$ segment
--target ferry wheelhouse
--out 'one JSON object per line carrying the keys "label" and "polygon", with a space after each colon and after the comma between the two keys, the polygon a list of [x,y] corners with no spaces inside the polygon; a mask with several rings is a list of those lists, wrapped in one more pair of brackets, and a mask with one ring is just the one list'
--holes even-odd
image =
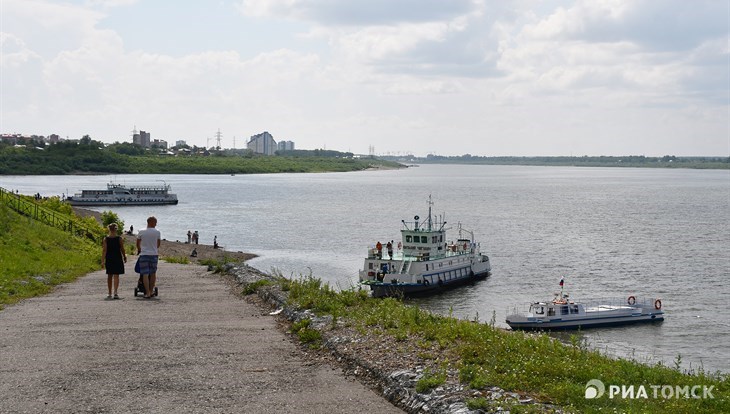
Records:
{"label": "ferry wheelhouse", "polygon": [[67,198],[67,200],[71,205],[78,206],[99,206],[106,205],[121,206],[178,204],[177,195],[170,193],[171,188],[168,184],[156,185],[128,186],[119,184],[108,183],[106,190],[85,190]]}
{"label": "ferry wheelhouse", "polygon": [[359,281],[370,288],[374,297],[399,296],[425,296],[485,278],[490,275],[491,267],[488,255],[480,253],[480,244],[475,241],[473,233],[458,225],[458,237],[454,240],[448,240],[446,232],[446,221],[432,216],[432,203],[429,197],[429,209],[427,218],[421,222],[419,216],[415,216],[413,222],[402,221],[401,239],[395,246],[393,241],[383,244],[379,242],[368,250],[363,269],[359,273]]}

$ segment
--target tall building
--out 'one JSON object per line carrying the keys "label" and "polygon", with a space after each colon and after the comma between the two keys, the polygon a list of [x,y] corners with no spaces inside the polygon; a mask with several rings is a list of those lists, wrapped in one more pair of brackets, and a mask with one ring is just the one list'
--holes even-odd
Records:
{"label": "tall building", "polygon": [[247,144],[247,148],[251,150],[255,153],[263,154],[268,155],[273,155],[277,149],[277,145],[273,137],[269,132],[265,131],[265,132],[252,136]]}
{"label": "tall building", "polygon": [[279,141],[277,145],[278,150],[283,151],[292,151],[296,148],[293,141]]}
{"label": "tall building", "polygon": [[141,130],[137,133],[136,131],[133,135],[133,144],[139,145],[145,148],[150,148],[151,144],[150,139],[150,133],[142,130]]}

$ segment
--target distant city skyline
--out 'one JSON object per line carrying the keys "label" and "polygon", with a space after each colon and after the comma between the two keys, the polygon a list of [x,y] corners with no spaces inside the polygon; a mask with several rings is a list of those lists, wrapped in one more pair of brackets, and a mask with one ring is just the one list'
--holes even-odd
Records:
{"label": "distant city skyline", "polygon": [[323,148],[362,154],[471,155],[494,156],[627,155],[730,156],[730,3],[714,1],[590,0],[531,1],[517,0],[355,0],[339,2],[312,0],[234,0],[169,2],[144,0],[0,0],[0,133],[81,138],[84,134],[103,142],[132,142],[132,127],[148,131],[152,138],[202,147],[215,146],[245,148],[250,137],[267,130],[278,141],[293,141],[301,149]]}

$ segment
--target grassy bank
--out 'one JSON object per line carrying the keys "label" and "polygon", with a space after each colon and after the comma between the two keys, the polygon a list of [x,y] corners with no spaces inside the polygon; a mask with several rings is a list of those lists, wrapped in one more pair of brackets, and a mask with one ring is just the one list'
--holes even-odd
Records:
{"label": "grassy bank", "polygon": [[100,268],[100,260],[101,248],[85,238],[75,237],[66,232],[37,222],[19,214],[0,203],[0,278],[0,310],[5,305],[15,303],[22,299],[47,293],[56,285],[74,280],[78,277]]}
{"label": "grassy bank", "polygon": [[[496,386],[514,392],[527,393],[537,401],[557,405],[571,412],[692,413],[730,413],[730,402],[728,398],[729,376],[698,371],[690,374],[663,365],[651,366],[632,360],[610,358],[590,349],[576,338],[572,345],[566,345],[545,335],[506,331],[494,327],[492,323],[482,323],[434,315],[394,299],[378,300],[370,298],[362,291],[337,292],[313,278],[304,278],[297,281],[279,280],[280,288],[289,292],[289,300],[292,305],[331,317],[333,322],[329,329],[344,325],[363,333],[378,335],[376,342],[390,344],[389,352],[402,352],[406,355],[418,355],[427,373],[415,387],[420,392],[427,392],[447,381],[458,382],[471,389],[478,390]],[[671,387],[675,395],[678,386],[682,392],[696,386],[709,388],[714,398],[663,398],[661,388],[654,399],[652,386]],[[648,392],[647,398],[608,398],[610,385],[633,386],[637,396],[641,385]],[[586,383],[596,378],[606,384],[606,394],[597,399],[585,399]],[[471,408],[495,409],[497,402],[475,397],[467,402]],[[308,343],[317,340],[307,323],[300,323],[299,331]],[[531,407],[515,405],[511,412],[530,412]]]}

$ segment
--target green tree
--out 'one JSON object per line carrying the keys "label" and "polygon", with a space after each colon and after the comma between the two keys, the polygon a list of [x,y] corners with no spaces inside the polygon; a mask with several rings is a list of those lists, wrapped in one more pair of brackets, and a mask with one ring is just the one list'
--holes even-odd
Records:
{"label": "green tree", "polygon": [[118,232],[122,232],[124,228],[124,223],[117,214],[111,211],[104,211],[101,215],[102,219],[102,223],[105,228],[107,228],[109,224],[114,223],[118,224]]}

